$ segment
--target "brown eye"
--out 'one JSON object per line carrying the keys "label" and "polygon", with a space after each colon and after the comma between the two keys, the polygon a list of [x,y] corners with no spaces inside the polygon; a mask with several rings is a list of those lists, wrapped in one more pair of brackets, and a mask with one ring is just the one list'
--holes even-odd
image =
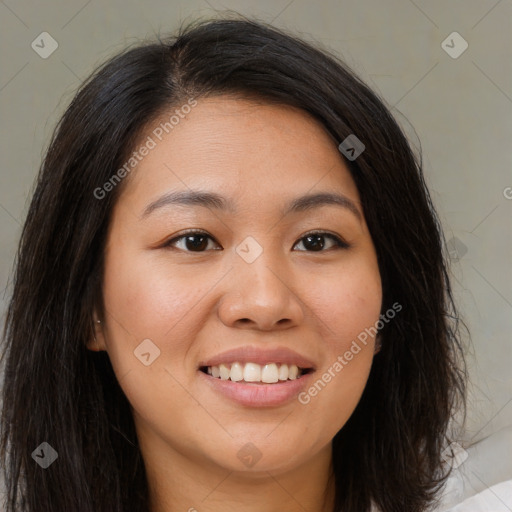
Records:
{"label": "brown eye", "polygon": [[[174,247],[187,252],[205,252],[208,248],[210,241],[216,243],[211,236],[203,232],[197,231],[184,234],[174,238],[166,243],[164,247]],[[215,248],[212,250],[219,250]]]}
{"label": "brown eye", "polygon": [[300,249],[298,250],[312,252],[322,252],[327,246],[326,250],[334,248],[347,248],[350,246],[340,238],[330,233],[319,232],[317,233],[311,233],[301,238],[299,242],[294,247],[302,243],[304,249]]}

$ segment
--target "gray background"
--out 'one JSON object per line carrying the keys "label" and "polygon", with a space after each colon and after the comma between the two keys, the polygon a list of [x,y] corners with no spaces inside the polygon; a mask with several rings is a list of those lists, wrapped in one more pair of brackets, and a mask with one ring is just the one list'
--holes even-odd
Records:
{"label": "gray background", "polygon": [[[174,31],[182,21],[217,15],[229,8],[288,29],[341,55],[384,99],[417,147],[421,141],[426,175],[452,251],[452,268],[456,298],[472,334],[474,347],[469,359],[472,383],[467,431],[459,443],[466,447],[499,431],[509,431],[512,424],[512,336],[512,187],[511,158],[512,124],[512,70],[511,66],[512,0],[380,0],[356,1],[263,0],[258,2],[218,0],[123,2],[119,0],[48,1],[8,0],[0,2],[1,73],[0,84],[1,131],[0,166],[0,291],[2,316],[8,299],[13,260],[35,175],[54,126],[79,85],[101,61],[134,41]],[[44,60],[30,44],[46,31],[59,43],[56,51]],[[457,31],[470,46],[455,59],[443,49],[447,43],[453,52],[462,49],[461,42],[449,34]]]}

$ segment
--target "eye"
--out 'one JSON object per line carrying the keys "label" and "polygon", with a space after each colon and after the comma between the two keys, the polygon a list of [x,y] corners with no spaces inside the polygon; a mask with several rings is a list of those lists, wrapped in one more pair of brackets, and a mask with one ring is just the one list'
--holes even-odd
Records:
{"label": "eye", "polygon": [[[302,251],[315,252],[319,252],[335,248],[348,248],[351,246],[339,237],[330,233],[324,232],[311,232],[301,238],[299,242],[293,247],[296,247],[301,244],[306,249],[298,249]],[[330,240],[331,241],[326,243],[326,240]]]}
{"label": "eye", "polygon": [[[191,230],[166,242],[163,247],[174,247],[189,252],[204,252],[208,249],[209,241],[213,242],[218,245],[212,237],[203,231],[197,231]],[[220,250],[220,247],[216,248],[212,250]]]}
{"label": "eye", "polygon": [[[191,230],[166,242],[163,247],[173,247],[188,252],[204,252],[208,250],[223,250],[208,233],[201,231]],[[339,237],[333,234],[325,232],[311,232],[304,236],[300,240],[294,247],[301,245],[305,248],[297,250],[311,252],[320,252],[337,248],[348,248],[351,246]],[[211,247],[211,242],[218,247]]]}

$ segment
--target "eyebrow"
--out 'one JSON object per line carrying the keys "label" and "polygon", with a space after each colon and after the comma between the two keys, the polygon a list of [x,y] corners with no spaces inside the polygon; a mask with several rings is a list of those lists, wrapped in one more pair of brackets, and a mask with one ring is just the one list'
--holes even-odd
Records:
{"label": "eyebrow", "polygon": [[[162,196],[149,204],[142,213],[141,218],[145,218],[158,209],[172,205],[198,206],[228,211],[234,213],[236,209],[233,201],[216,193],[193,190],[183,190],[170,192]],[[346,209],[353,213],[361,221],[361,214],[354,202],[344,195],[330,192],[321,192],[319,193],[309,194],[293,199],[281,213],[285,216],[291,213],[302,212],[326,205],[335,205]]]}

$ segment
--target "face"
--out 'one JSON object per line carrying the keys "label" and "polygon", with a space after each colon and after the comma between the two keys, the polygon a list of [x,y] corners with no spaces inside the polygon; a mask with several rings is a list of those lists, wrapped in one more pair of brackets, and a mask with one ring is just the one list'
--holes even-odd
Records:
{"label": "face", "polygon": [[105,311],[93,350],[106,350],[121,386],[131,405],[142,451],[180,455],[199,464],[235,471],[272,471],[276,474],[304,464],[329,449],[331,440],[353,412],[365,386],[374,355],[374,337],[359,343],[356,337],[379,320],[382,292],[376,255],[360,203],[359,193],[332,139],[317,122],[300,110],[223,97],[201,99],[160,141],[151,130],[142,137],[144,143],[149,135],[157,144],[142,158],[126,182],[114,209],[107,241],[103,291]]}

